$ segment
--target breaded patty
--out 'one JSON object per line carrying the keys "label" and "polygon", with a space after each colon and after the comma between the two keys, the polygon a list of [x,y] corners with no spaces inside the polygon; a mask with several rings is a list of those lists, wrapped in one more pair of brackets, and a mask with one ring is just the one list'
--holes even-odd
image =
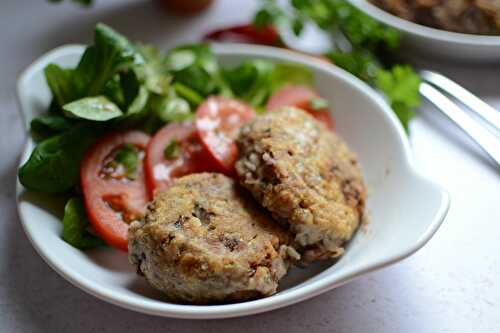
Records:
{"label": "breaded patty", "polygon": [[500,35],[500,1],[484,0],[371,0],[374,4],[387,11],[404,19],[432,27],[445,30],[457,32],[473,34],[496,35]]}
{"label": "breaded patty", "polygon": [[303,261],[309,261],[336,257],[342,254],[344,243],[351,238],[359,225],[363,214],[366,192],[361,172],[356,157],[339,137],[327,129],[304,111],[293,108],[286,108],[259,116],[252,122],[242,127],[237,141],[240,153],[236,168],[241,184],[248,189],[259,202],[272,213],[275,218],[288,226],[295,239],[297,249],[302,253]]}
{"label": "breaded patty", "polygon": [[248,299],[275,293],[278,285],[278,280],[286,274],[288,266],[287,256],[295,254],[293,249],[287,246],[288,236],[255,201],[250,195],[233,180],[221,174],[201,173],[178,178],[169,189],[158,195],[150,206],[144,222],[133,223],[129,230],[129,259],[154,287],[164,292],[170,299],[181,302],[200,303],[222,302]]}

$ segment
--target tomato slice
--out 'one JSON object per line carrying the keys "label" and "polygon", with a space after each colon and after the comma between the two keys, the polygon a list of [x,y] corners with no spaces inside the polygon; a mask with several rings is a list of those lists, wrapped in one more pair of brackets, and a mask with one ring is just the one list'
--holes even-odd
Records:
{"label": "tomato slice", "polygon": [[248,105],[238,100],[220,96],[211,96],[204,101],[198,108],[196,112],[196,126],[202,142],[216,163],[222,170],[225,174],[232,175],[234,172],[234,166],[238,153],[235,141],[239,128],[255,116],[254,110]]}
{"label": "tomato slice", "polygon": [[335,123],[333,118],[327,108],[316,110],[315,111],[311,105],[312,100],[321,97],[315,91],[308,87],[297,85],[287,85],[274,93],[269,99],[266,105],[267,110],[271,111],[286,106],[292,106],[303,109],[311,114],[315,118],[331,130],[335,130]]}
{"label": "tomato slice", "polygon": [[[201,142],[195,127],[192,123],[174,123],[165,126],[156,133],[148,145],[144,163],[145,167],[146,182],[150,197],[154,197],[155,193],[167,189],[174,178],[180,177],[191,173],[202,172],[219,171],[216,166],[212,163],[212,159]],[[170,156],[165,152],[170,145]]]}
{"label": "tomato slice", "polygon": [[[129,131],[108,134],[96,142],[86,153],[81,164],[80,177],[86,210],[91,224],[97,234],[113,247],[126,251],[128,246],[128,231],[129,223],[144,216],[149,197],[145,186],[143,162],[146,147],[150,137],[141,131]],[[139,159],[132,179],[124,172],[123,166],[113,162],[117,152],[127,144],[135,148]]]}

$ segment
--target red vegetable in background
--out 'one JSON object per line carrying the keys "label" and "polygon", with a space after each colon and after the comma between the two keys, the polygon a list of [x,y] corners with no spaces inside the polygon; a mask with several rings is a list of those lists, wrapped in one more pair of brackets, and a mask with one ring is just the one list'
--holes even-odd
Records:
{"label": "red vegetable in background", "polygon": [[235,42],[266,45],[282,47],[284,46],[275,27],[270,26],[259,28],[251,24],[246,24],[244,25],[239,25],[217,30],[211,32],[206,35],[205,39],[223,42]]}

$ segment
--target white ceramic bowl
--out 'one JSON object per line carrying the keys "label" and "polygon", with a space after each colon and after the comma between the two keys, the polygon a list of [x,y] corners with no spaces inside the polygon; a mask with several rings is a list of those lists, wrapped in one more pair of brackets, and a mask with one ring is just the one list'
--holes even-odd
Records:
{"label": "white ceramic bowl", "polygon": [[403,36],[403,49],[415,50],[432,55],[436,55],[441,57],[459,60],[480,61],[489,61],[500,62],[500,36],[494,36],[478,35],[450,32],[443,30],[432,28],[402,19],[383,10],[372,4],[367,0],[347,0],[368,15],[377,20],[402,32]]}
{"label": "white ceramic bowl", "polygon": [[[126,254],[110,248],[97,249],[83,252],[70,246],[60,238],[62,202],[44,195],[28,192],[18,183],[17,194],[19,215],[26,233],[36,250],[51,267],[74,285],[106,301],[130,309],[155,315],[185,318],[216,318],[240,316],[272,310],[307,299],[343,284],[354,278],[403,259],[421,248],[431,237],[440,225],[448,209],[449,201],[447,193],[419,174],[414,168],[406,135],[393,113],[382,99],[368,86],[343,70],[285,50],[256,46],[228,44],[213,46],[223,65],[238,63],[247,58],[262,58],[278,62],[283,61],[300,63],[308,67],[315,73],[316,85],[323,97],[331,103],[339,134],[345,138],[354,151],[358,153],[369,190],[367,213],[370,223],[356,234],[348,246],[345,255],[334,265],[328,262],[315,264],[305,269],[294,268],[283,281],[278,293],[269,297],[252,301],[232,304],[207,306],[181,305],[168,302],[157,292],[147,285],[143,278],[137,276],[132,266],[128,264]],[[83,50],[83,46],[66,46],[51,51],[26,69],[19,78],[18,87],[19,102],[26,124],[35,116],[45,112],[50,100],[50,94],[43,77],[43,68],[49,63],[54,62],[64,66],[74,66]],[[21,162],[27,159],[34,146],[32,139],[28,138]]]}

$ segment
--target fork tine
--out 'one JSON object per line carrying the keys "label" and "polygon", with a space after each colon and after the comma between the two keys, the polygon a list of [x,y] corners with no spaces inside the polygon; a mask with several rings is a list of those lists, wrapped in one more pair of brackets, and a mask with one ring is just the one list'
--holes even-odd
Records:
{"label": "fork tine", "polygon": [[421,70],[420,74],[423,80],[441,89],[465,105],[478,115],[491,126],[500,132],[500,112],[499,112],[466,89],[450,79],[440,74],[427,70]]}
{"label": "fork tine", "polygon": [[419,89],[420,93],[432,103],[443,113],[454,122],[490,156],[494,162],[496,162],[498,168],[500,168],[500,140],[491,132],[486,130],[482,125],[460,108],[452,101],[433,86],[427,83],[422,82]]}

